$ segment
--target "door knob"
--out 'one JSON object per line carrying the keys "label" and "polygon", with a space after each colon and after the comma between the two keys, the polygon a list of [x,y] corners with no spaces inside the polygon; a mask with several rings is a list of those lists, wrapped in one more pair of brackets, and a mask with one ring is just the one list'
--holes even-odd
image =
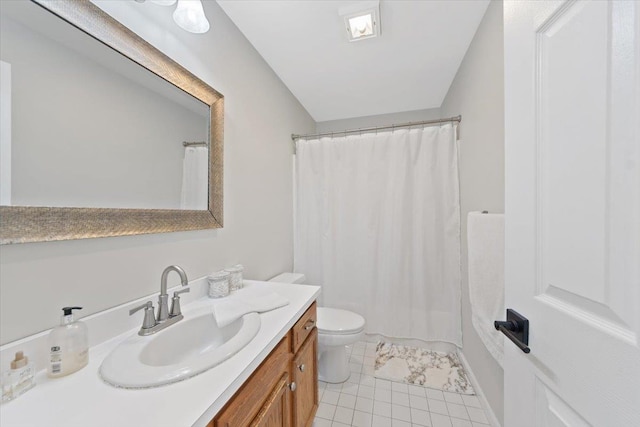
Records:
{"label": "door knob", "polygon": [[305,364],[302,364],[298,366],[298,369],[302,372],[306,371],[305,370]]}
{"label": "door knob", "polygon": [[294,392],[296,390],[297,386],[295,382],[293,382],[289,384],[289,387],[292,392]]}
{"label": "door knob", "polygon": [[525,353],[530,353],[530,348],[528,347],[529,321],[523,316],[511,309],[507,309],[507,321],[494,321],[494,327],[505,335]]}

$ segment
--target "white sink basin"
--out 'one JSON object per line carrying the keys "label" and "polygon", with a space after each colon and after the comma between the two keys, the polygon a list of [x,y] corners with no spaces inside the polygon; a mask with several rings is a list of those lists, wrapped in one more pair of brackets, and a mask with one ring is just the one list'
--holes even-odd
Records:
{"label": "white sink basin", "polygon": [[107,383],[124,388],[142,388],[155,387],[187,379],[205,371],[227,360],[248,344],[258,333],[261,323],[259,315],[255,313],[248,313],[225,327],[219,328],[209,307],[185,313],[185,319],[153,335],[144,337],[135,335],[125,340],[108,355],[101,365],[100,374]]}

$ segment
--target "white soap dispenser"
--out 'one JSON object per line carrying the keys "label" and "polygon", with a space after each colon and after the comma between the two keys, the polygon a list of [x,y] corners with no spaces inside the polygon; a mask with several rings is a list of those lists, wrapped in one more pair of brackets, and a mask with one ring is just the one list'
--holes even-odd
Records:
{"label": "white soap dispenser", "polygon": [[47,371],[49,377],[55,378],[65,376],[79,370],[88,364],[88,329],[85,323],[78,321],[74,321],[73,310],[83,309],[80,307],[64,307],[60,325],[52,329],[49,335],[49,361]]}

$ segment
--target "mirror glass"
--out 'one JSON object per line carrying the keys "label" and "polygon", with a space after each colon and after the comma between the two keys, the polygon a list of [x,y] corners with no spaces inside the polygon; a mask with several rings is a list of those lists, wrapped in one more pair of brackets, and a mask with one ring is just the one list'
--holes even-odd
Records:
{"label": "mirror glass", "polygon": [[206,210],[208,205],[210,112],[209,106],[34,3],[25,1],[3,2],[0,27],[0,63],[2,72],[0,82],[1,121],[0,160],[0,205],[93,208]]}

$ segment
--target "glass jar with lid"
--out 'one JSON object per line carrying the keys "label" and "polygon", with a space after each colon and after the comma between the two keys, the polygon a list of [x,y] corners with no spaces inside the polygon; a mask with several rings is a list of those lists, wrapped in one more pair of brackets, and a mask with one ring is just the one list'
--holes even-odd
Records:
{"label": "glass jar with lid", "polygon": [[225,271],[221,271],[208,276],[207,275],[207,280],[209,285],[209,289],[208,296],[211,298],[219,298],[224,297],[229,295],[230,291],[230,274]]}
{"label": "glass jar with lid", "polygon": [[230,291],[234,291],[243,288],[243,272],[244,268],[241,264],[237,264],[237,265],[227,268],[223,271],[230,273],[229,281]]}

